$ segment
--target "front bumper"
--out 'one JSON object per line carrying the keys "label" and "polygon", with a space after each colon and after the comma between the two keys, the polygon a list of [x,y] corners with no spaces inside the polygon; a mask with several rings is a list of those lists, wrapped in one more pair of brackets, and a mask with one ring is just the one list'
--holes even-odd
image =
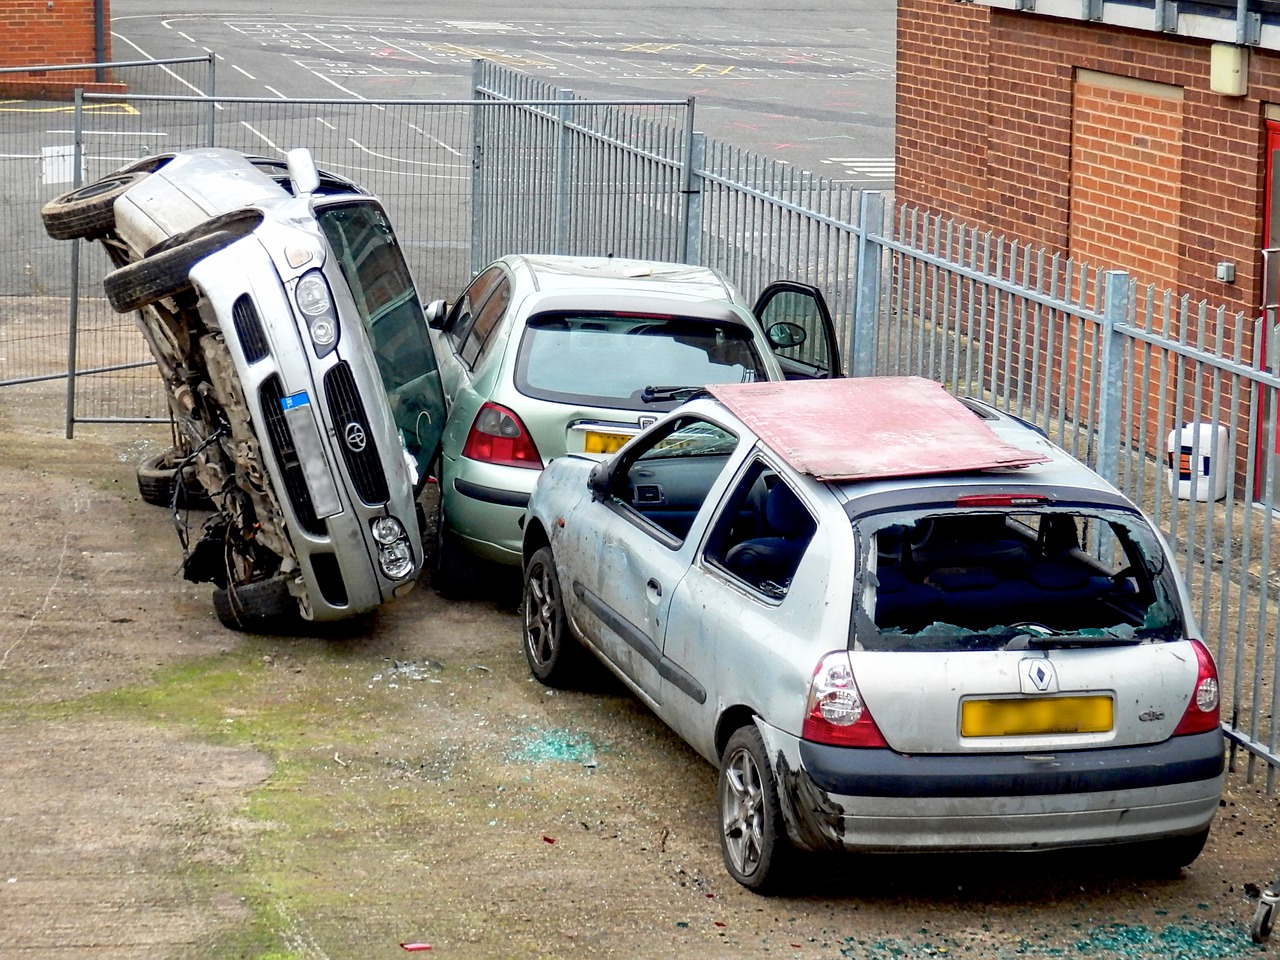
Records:
{"label": "front bumper", "polygon": [[905,756],[892,751],[832,747],[807,743],[758,721],[769,750],[790,839],[803,849],[869,852],[936,851],[1027,851],[1144,841],[1195,833],[1210,824],[1222,793],[1225,742],[1220,731],[1178,738],[1150,746],[1061,752],[1054,754],[955,756]]}

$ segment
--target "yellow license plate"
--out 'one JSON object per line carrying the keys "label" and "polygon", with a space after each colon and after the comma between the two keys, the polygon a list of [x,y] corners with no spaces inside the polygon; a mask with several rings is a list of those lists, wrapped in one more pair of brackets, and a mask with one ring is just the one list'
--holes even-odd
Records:
{"label": "yellow license plate", "polygon": [[1059,697],[975,700],[962,703],[961,734],[966,737],[1020,736],[1065,733],[1094,733],[1111,731],[1114,720],[1113,700],[1107,696],[1067,696]]}
{"label": "yellow license plate", "polygon": [[632,436],[625,434],[605,433],[594,431],[585,431],[585,453],[607,454],[612,453],[621,448]]}

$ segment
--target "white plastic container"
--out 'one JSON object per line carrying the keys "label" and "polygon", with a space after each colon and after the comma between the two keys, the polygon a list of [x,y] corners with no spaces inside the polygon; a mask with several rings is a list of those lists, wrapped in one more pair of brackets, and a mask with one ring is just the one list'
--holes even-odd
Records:
{"label": "white plastic container", "polygon": [[1170,489],[1179,499],[1192,500],[1194,483],[1194,498],[1198,501],[1216,501],[1225,497],[1227,488],[1228,446],[1229,432],[1226,427],[1213,423],[1189,423],[1169,433],[1167,445]]}

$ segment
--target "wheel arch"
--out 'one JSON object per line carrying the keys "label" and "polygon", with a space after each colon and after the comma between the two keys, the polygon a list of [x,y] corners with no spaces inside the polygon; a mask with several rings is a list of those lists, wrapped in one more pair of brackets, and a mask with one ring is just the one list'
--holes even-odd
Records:
{"label": "wheel arch", "polygon": [[757,711],[751,707],[744,704],[739,704],[727,708],[721,712],[716,725],[714,740],[715,754],[718,760],[723,758],[725,749],[734,732],[744,726],[753,724],[757,715]]}
{"label": "wheel arch", "polygon": [[543,547],[550,547],[550,538],[541,521],[534,517],[530,517],[527,523],[522,544],[522,566],[526,566],[535,552]]}

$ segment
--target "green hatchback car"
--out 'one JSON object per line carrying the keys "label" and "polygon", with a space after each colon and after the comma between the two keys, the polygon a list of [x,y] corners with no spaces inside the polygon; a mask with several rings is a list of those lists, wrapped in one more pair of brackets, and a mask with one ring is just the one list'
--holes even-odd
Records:
{"label": "green hatchback car", "polygon": [[440,484],[436,586],[447,591],[462,586],[475,575],[473,558],[519,567],[525,514],[538,475],[547,462],[569,453],[606,455],[707,384],[837,377],[841,369],[837,338],[826,302],[817,288],[785,280],[768,286],[753,308],[717,270],[684,264],[601,257],[508,255],[482,270],[451,305],[436,300],[426,311],[448,413],[436,475]]}

